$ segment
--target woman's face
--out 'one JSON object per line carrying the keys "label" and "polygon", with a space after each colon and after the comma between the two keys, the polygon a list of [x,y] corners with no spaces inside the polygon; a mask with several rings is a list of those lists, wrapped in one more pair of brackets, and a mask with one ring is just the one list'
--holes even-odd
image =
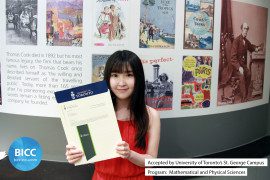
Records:
{"label": "woman's face", "polygon": [[166,76],[164,75],[162,76],[161,77],[161,81],[164,81],[162,82],[166,81]]}
{"label": "woman's face", "polygon": [[135,83],[135,79],[134,75],[130,66],[129,66],[127,70],[121,73],[112,72],[110,78],[110,86],[112,91],[116,96],[119,100],[126,100],[130,98],[134,90]]}
{"label": "woman's face", "polygon": [[104,6],[104,11],[105,13],[109,13],[110,9],[110,8],[106,6],[105,8]]}

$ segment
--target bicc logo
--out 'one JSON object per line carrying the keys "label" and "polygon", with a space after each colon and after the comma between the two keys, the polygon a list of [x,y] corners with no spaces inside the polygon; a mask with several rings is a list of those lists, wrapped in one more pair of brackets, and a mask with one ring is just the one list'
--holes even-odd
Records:
{"label": "bicc logo", "polygon": [[29,171],[37,167],[39,164],[41,160],[42,156],[42,150],[40,144],[35,140],[29,137],[22,137],[17,139],[11,144],[8,154],[9,158],[9,159],[12,165],[17,169],[23,171]]}

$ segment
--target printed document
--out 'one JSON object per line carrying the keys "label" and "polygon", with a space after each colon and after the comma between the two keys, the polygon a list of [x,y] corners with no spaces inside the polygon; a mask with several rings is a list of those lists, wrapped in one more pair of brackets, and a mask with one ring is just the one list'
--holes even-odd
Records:
{"label": "printed document", "polygon": [[122,141],[116,117],[109,90],[105,81],[98,82],[78,87],[56,92],[55,94],[59,109],[61,119],[68,143],[75,146],[83,151],[84,155],[80,161],[74,165],[79,165],[91,163],[98,161],[119,157],[119,156],[116,152],[116,147],[117,143]]}

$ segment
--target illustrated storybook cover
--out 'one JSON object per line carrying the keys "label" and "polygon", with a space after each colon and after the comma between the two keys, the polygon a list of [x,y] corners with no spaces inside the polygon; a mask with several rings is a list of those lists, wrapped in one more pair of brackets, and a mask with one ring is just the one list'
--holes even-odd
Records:
{"label": "illustrated storybook cover", "polygon": [[141,0],[140,5],[140,16],[139,39],[139,48],[154,48],[173,49],[175,45],[175,20],[176,4],[176,0]]}
{"label": "illustrated storybook cover", "polygon": [[209,50],[213,49],[213,42],[214,20],[214,0],[186,0],[185,3],[185,23],[184,44],[184,49],[202,49]]}
{"label": "illustrated storybook cover", "polygon": [[211,79],[212,69],[212,57],[208,56],[185,56],[183,57],[182,72],[182,82],[181,105],[181,109],[185,109],[206,108],[210,106]]}

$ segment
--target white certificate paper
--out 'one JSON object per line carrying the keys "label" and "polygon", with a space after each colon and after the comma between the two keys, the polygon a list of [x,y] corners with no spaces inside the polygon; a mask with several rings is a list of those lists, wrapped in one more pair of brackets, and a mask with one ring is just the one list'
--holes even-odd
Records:
{"label": "white certificate paper", "polygon": [[79,165],[91,163],[98,161],[119,157],[115,150],[116,144],[122,140],[114,110],[114,109],[109,91],[105,81],[98,82],[82,86],[61,91],[55,92],[55,96],[58,104],[61,120],[66,136],[68,143],[75,146],[83,151],[85,155],[74,165]]}

